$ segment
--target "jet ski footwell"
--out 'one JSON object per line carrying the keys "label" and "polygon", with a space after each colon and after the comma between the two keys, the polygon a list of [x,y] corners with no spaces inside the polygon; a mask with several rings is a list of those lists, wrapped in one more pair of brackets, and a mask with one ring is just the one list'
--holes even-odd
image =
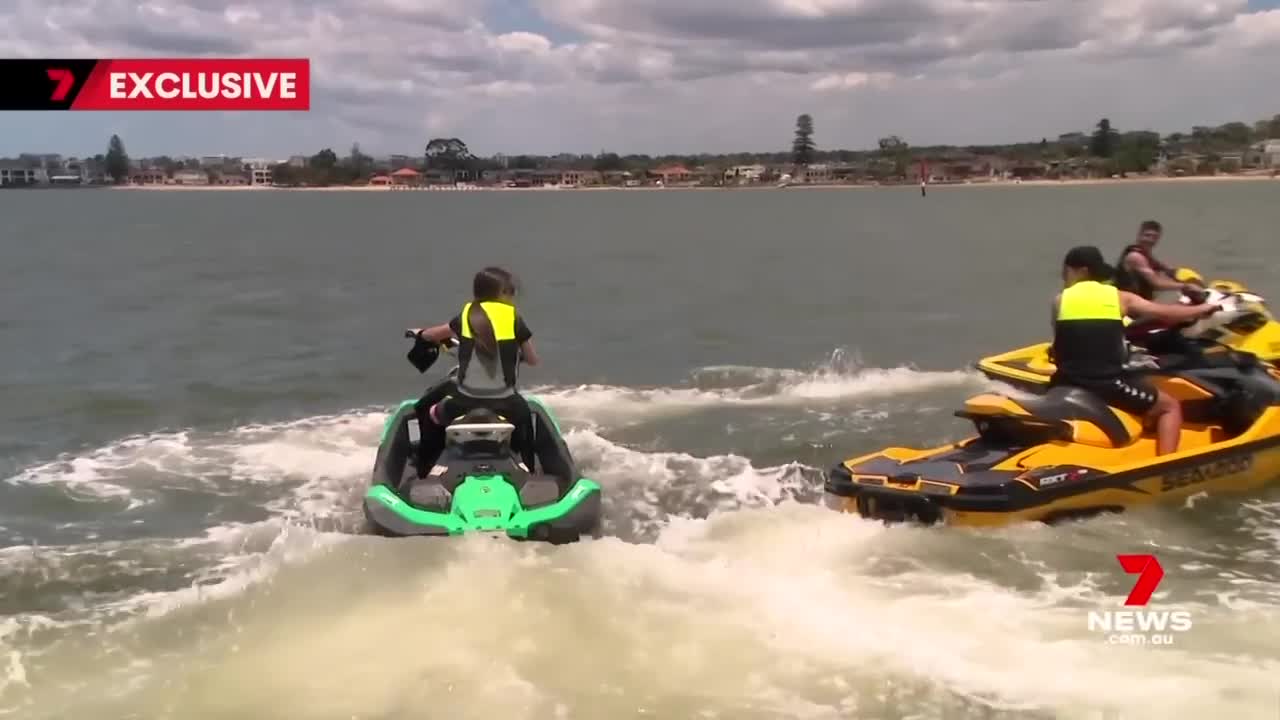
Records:
{"label": "jet ski footwell", "polygon": [[1199,492],[1248,491],[1280,477],[1280,372],[1245,355],[1240,367],[1213,367],[1151,375],[1155,385],[1183,401],[1184,423],[1178,452],[1157,457],[1154,434],[1144,431],[1140,418],[1108,406],[1087,391],[1071,388],[1052,388],[1044,395],[1021,399],[988,393],[971,398],[956,415],[974,422],[978,435],[956,443],[930,449],[891,448],[847,460],[829,471],[824,490],[825,503],[834,509],[888,522],[988,526],[1027,521],[1055,522],[1190,496]]}

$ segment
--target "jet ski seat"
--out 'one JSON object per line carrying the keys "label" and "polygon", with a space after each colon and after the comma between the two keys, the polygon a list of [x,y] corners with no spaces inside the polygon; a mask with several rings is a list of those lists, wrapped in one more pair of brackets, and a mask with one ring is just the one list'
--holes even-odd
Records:
{"label": "jet ski seat", "polygon": [[445,429],[446,447],[453,448],[465,459],[480,458],[506,458],[511,453],[511,441],[515,426],[491,411],[481,409],[471,411],[454,421]]}
{"label": "jet ski seat", "polygon": [[478,424],[504,422],[505,418],[490,410],[485,408],[476,408],[466,413],[453,421],[452,425],[461,424]]}
{"label": "jet ski seat", "polygon": [[993,393],[982,394],[969,399],[957,415],[974,421],[980,433],[986,435],[994,424],[1004,430],[1019,426],[1024,430],[1043,430],[1049,437],[1102,448],[1118,448],[1130,445],[1142,434],[1144,423],[1140,417],[1108,405],[1092,393],[1079,388],[1056,387],[1050,389],[1043,395],[1019,399]]}

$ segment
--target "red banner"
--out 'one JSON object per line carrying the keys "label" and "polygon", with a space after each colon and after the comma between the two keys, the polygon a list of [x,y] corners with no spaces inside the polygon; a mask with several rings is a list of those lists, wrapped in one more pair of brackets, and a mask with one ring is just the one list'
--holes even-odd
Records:
{"label": "red banner", "polygon": [[0,110],[117,110],[182,111],[305,111],[310,109],[310,59],[203,59],[145,59],[96,59],[0,60],[0,77],[5,80],[0,96]]}

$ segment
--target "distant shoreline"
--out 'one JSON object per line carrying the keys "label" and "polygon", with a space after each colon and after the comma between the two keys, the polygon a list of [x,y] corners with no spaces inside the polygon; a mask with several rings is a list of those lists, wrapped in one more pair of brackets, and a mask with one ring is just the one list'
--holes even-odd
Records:
{"label": "distant shoreline", "polygon": [[[891,184],[844,183],[811,184],[799,183],[780,187],[775,184],[712,186],[647,186],[633,187],[599,186],[563,187],[545,186],[519,188],[496,186],[424,186],[420,187],[364,186],[290,187],[240,185],[230,186],[208,185],[138,185],[104,186],[109,190],[162,192],[173,191],[258,192],[273,191],[300,192],[546,192],[704,191],[819,190],[823,189],[864,190],[884,189],[917,190],[920,185],[907,183]],[[1280,178],[1269,175],[1218,175],[1214,176],[1071,179],[1055,179],[1013,180],[928,184],[928,189],[933,191],[965,188],[1053,187],[1134,184],[1275,182],[1280,185]]]}

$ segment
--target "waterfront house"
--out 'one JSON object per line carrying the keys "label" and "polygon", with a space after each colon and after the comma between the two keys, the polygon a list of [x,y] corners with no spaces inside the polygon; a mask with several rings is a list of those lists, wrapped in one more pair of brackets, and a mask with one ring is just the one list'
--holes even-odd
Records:
{"label": "waterfront house", "polygon": [[1046,163],[1022,160],[1013,162],[1006,170],[1006,176],[1013,179],[1025,180],[1036,179],[1043,179],[1046,175],[1049,169]]}
{"label": "waterfront house", "polygon": [[1245,152],[1229,152],[1220,154],[1220,159],[1217,165],[1222,172],[1233,173],[1238,172],[1244,168]]}
{"label": "waterfront house", "polygon": [[[458,172],[440,168],[426,168],[420,175],[420,183],[428,185],[456,185],[459,179]],[[398,172],[407,169],[413,170],[411,168],[401,168]],[[392,173],[393,178],[396,173]]]}
{"label": "waterfront house", "polygon": [[762,164],[755,164],[751,165],[739,165],[733,166],[725,170],[723,177],[726,184],[743,184],[755,182],[759,182],[766,171],[766,167]]}
{"label": "waterfront house", "polygon": [[602,173],[594,170],[566,170],[560,173],[559,184],[566,186],[582,186],[599,185],[602,181]]}
{"label": "waterfront house", "polygon": [[136,185],[158,185],[166,183],[167,177],[163,171],[155,169],[142,169],[131,172],[129,182]]}
{"label": "waterfront house", "polygon": [[850,183],[857,182],[862,174],[862,170],[856,163],[848,162],[829,163],[828,171],[830,182],[837,183]]}
{"label": "waterfront house", "polygon": [[1267,140],[1263,145],[1262,154],[1263,166],[1270,169],[1280,169],[1280,139]]}
{"label": "waterfront house", "polygon": [[210,185],[210,179],[207,171],[185,170],[175,173],[171,179],[173,184],[180,185]]}
{"label": "waterfront house", "polygon": [[422,184],[422,173],[408,167],[403,167],[390,174],[392,184],[398,186],[417,186]]}
{"label": "waterfront house", "polygon": [[532,186],[561,186],[563,175],[563,171],[556,169],[546,168],[532,171]]}
{"label": "waterfront house", "polygon": [[506,187],[519,188],[526,188],[534,186],[534,170],[526,168],[518,168],[507,171],[502,180]]}
{"label": "waterfront house", "polygon": [[1195,175],[1199,172],[1206,159],[1205,155],[1194,153],[1183,153],[1171,159],[1167,166],[1170,175],[1177,176]]}
{"label": "waterfront house", "polygon": [[1256,142],[1244,153],[1243,164],[1247,167],[1265,169],[1280,169],[1280,139],[1273,139]]}
{"label": "waterfront house", "polygon": [[809,184],[823,184],[831,182],[832,177],[830,165],[823,163],[819,163],[798,167],[792,174],[793,178],[801,182]]}
{"label": "waterfront house", "polygon": [[79,173],[72,173],[64,171],[53,175],[49,175],[48,179],[49,185],[60,186],[76,186],[86,184],[86,179]]}
{"label": "waterfront house", "polygon": [[723,175],[723,169],[717,165],[700,165],[692,169],[690,180],[700,186],[720,186],[724,184]]}
{"label": "waterfront house", "polygon": [[94,181],[94,162],[88,158],[83,160],[75,157],[69,157],[56,168],[50,168],[50,184],[71,186],[88,184]]}
{"label": "waterfront house", "polygon": [[670,185],[690,182],[692,178],[692,174],[689,169],[682,165],[676,164],[664,165],[647,171],[648,177],[664,185]]}
{"label": "waterfront house", "polygon": [[632,172],[620,170],[609,170],[602,173],[602,180],[604,184],[611,186],[633,186],[637,183]]}
{"label": "waterfront house", "polygon": [[1003,177],[1006,170],[1009,164],[1007,160],[1000,155],[979,155],[975,158],[979,169],[980,174],[989,179]]}
{"label": "waterfront house", "polygon": [[241,171],[250,178],[250,184],[255,185],[263,185],[268,186],[273,184],[273,168],[277,163],[275,161],[264,158],[244,158],[241,163]]}
{"label": "waterfront house", "polygon": [[37,168],[30,167],[27,162],[8,160],[0,160],[0,186],[19,186],[32,185],[38,183],[38,175]]}

